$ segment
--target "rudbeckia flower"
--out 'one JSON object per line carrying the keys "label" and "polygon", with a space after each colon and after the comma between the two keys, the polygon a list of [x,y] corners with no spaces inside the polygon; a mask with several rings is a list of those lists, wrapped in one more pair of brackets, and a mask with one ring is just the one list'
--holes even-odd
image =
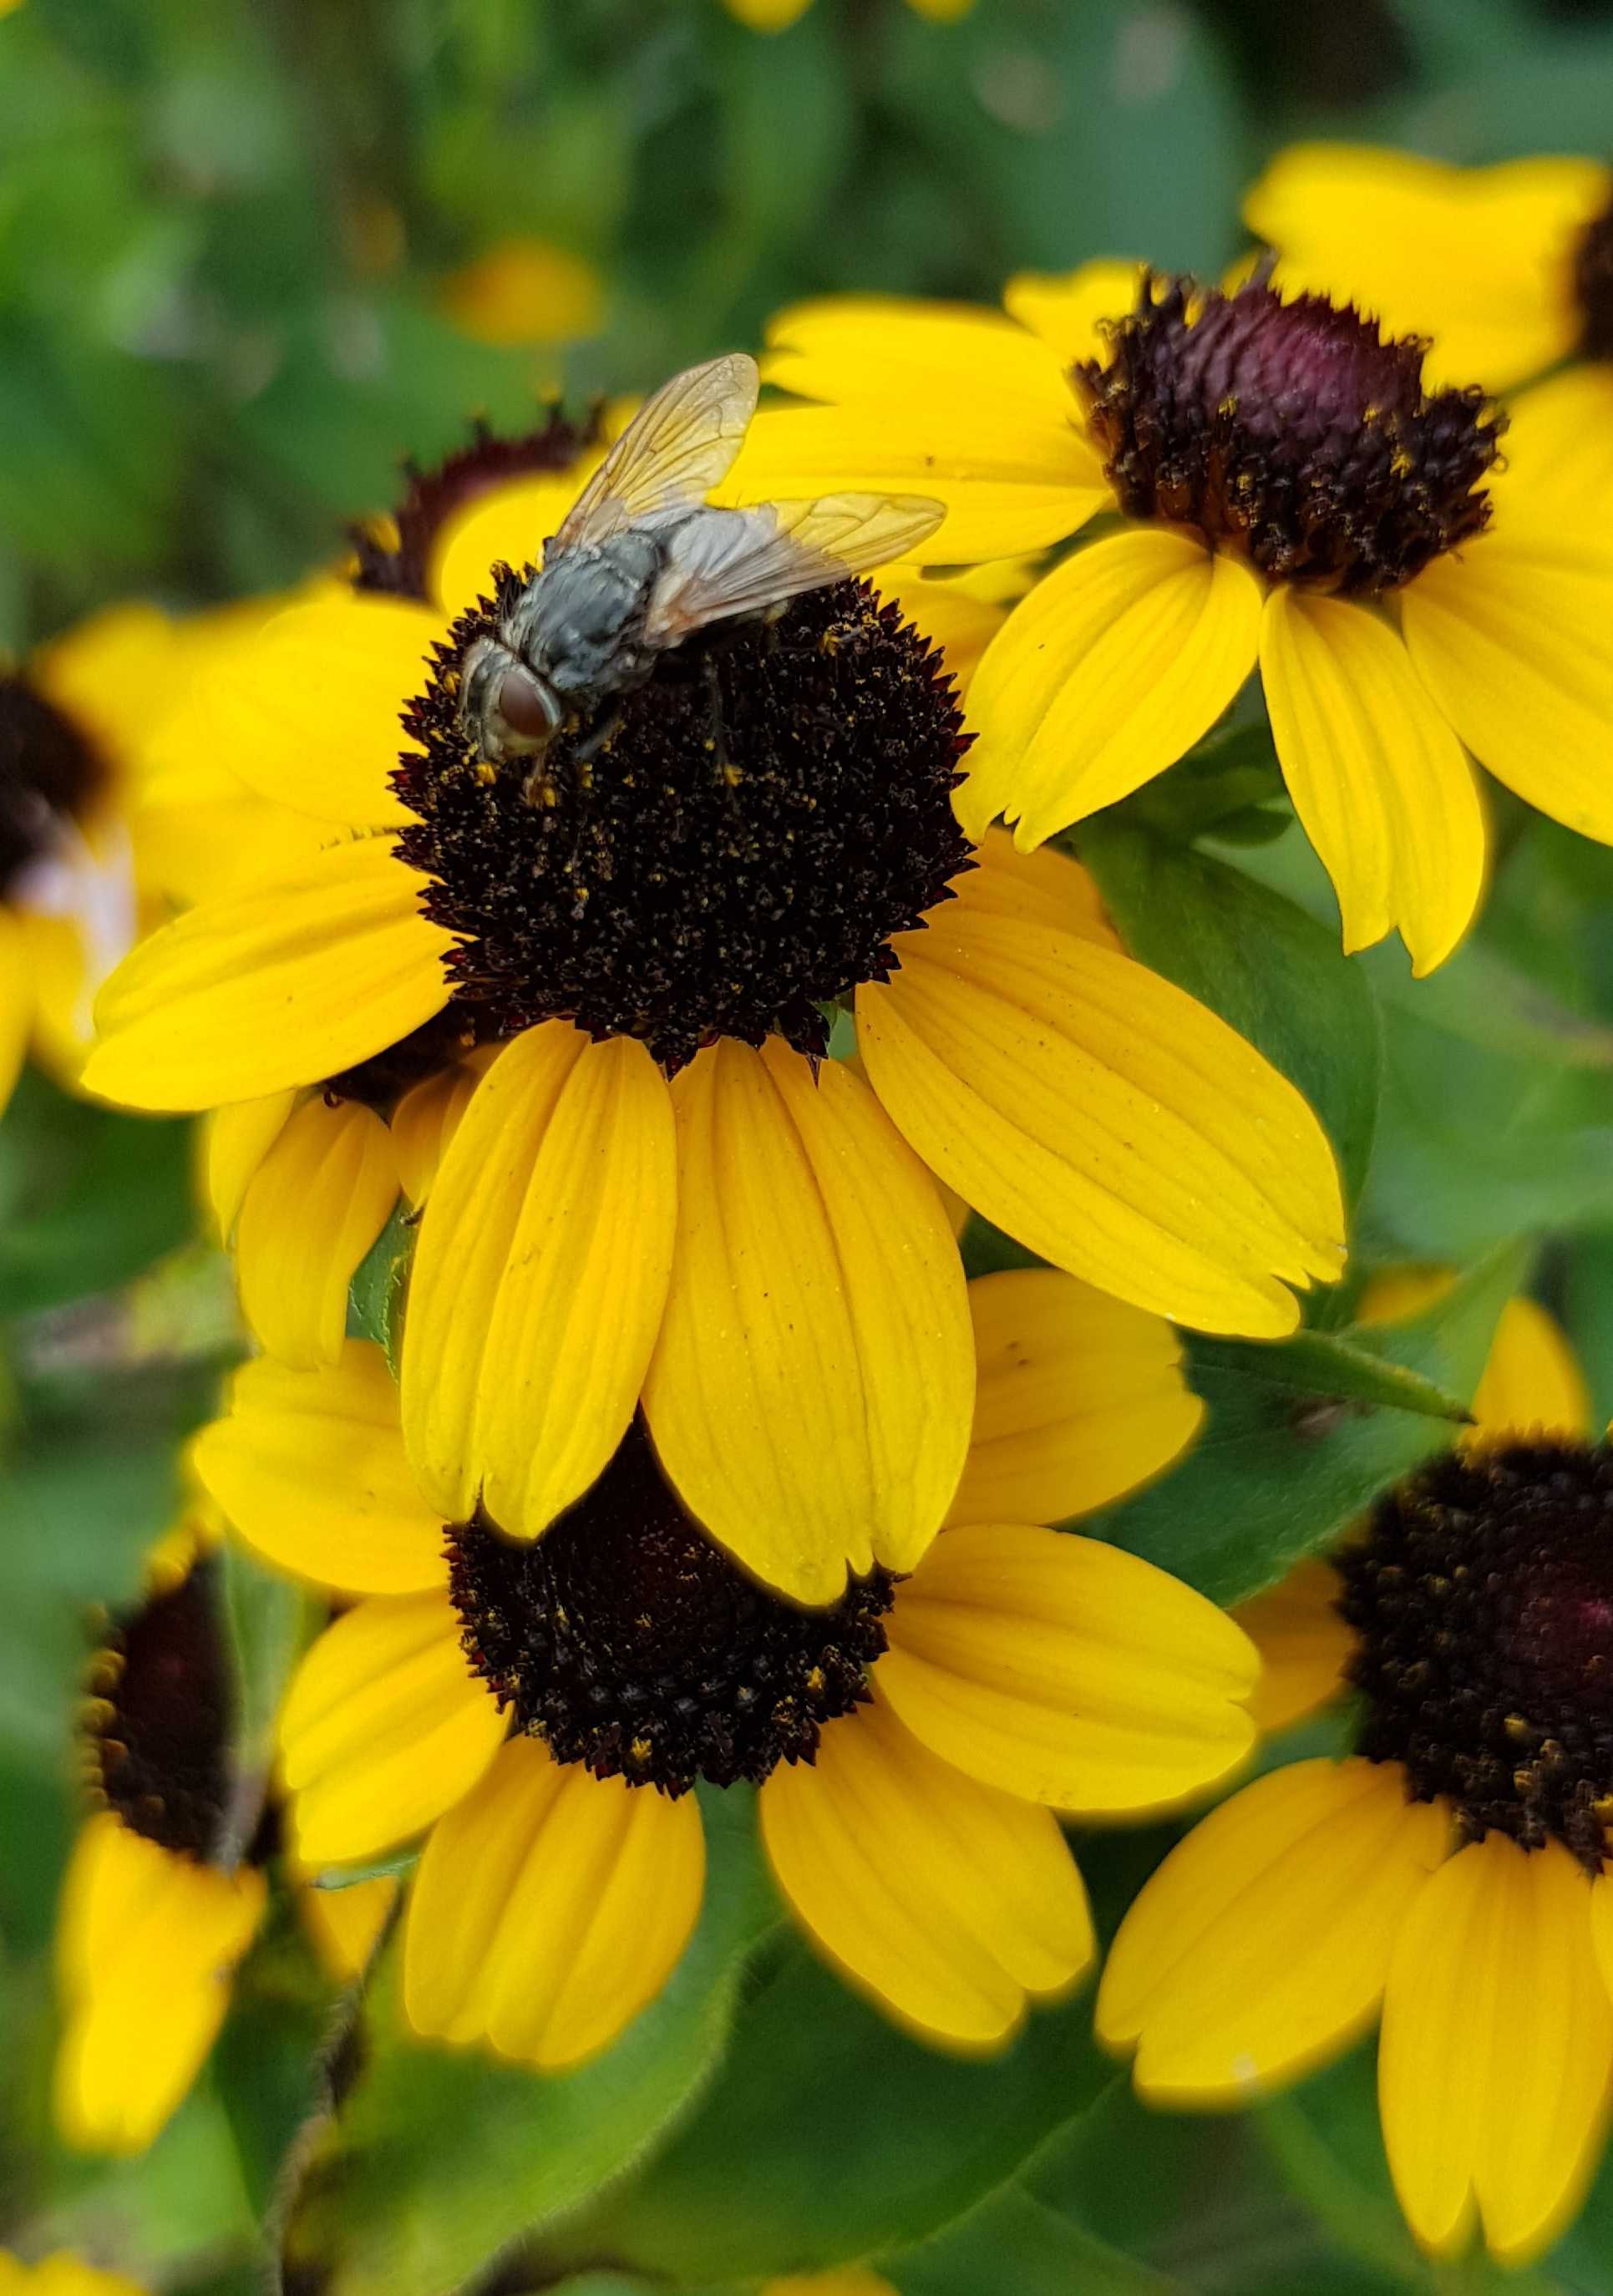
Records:
{"label": "rudbeckia flower", "polygon": [[1426,384],[1420,341],[1389,336],[1349,305],[1278,291],[1260,272],[1228,293],[1100,264],[1065,280],[1021,279],[1008,290],[1008,315],[860,299],[805,305],[776,322],[769,379],[823,406],[780,417],[754,440],[734,476],[740,496],[803,485],[922,485],[950,513],[926,548],[937,562],[1029,551],[1065,540],[1100,511],[1124,521],[1058,564],[1016,608],[983,660],[968,703],[977,737],[958,809],[972,836],[1001,814],[1026,848],[1126,796],[1189,751],[1259,668],[1278,754],[1297,816],[1334,881],[1349,950],[1399,930],[1420,973],[1443,962],[1468,926],[1483,886],[1486,831],[1469,753],[1529,802],[1584,834],[1613,842],[1613,791],[1605,767],[1613,732],[1613,561],[1605,525],[1543,481],[1547,443],[1519,424],[1504,480],[1496,480],[1500,418],[1479,388]]}
{"label": "rudbeckia flower", "polygon": [[[766,34],[786,30],[805,14],[812,0],[722,0],[730,15],[750,29]],[[970,11],[975,0],[907,0],[916,14],[936,22],[957,21]]]}
{"label": "rudbeckia flower", "polygon": [[93,998],[102,981],[155,919],[153,879],[131,837],[131,815],[144,773],[143,737],[152,718],[165,709],[185,665],[185,637],[154,609],[132,604],[109,610],[37,651],[21,668],[0,674],[0,1107],[9,1096],[29,1049],[64,1084],[74,1085],[91,1041]]}
{"label": "rudbeckia flower", "polygon": [[437,296],[443,312],[462,332],[476,341],[500,348],[570,344],[598,332],[604,317],[605,290],[597,272],[579,255],[553,242],[529,235],[511,235],[496,242],[440,283]]}
{"label": "rudbeckia flower", "polygon": [[136,1611],[118,1621],[96,1663],[85,1728],[89,1781],[97,1808],[80,1832],[65,1877],[58,1925],[58,1971],[63,2026],[55,2068],[55,2115],[63,2136],[79,2148],[112,2152],[136,2152],[152,2142],[187,2093],[224,2021],[233,1972],[255,1937],[267,1905],[267,1878],[247,1846],[230,1841],[243,1813],[232,1807],[230,1673],[216,1607],[218,1593],[205,1523],[173,1533],[152,1559],[149,1588]]}
{"label": "rudbeckia flower", "polygon": [[[468,1519],[480,1496],[507,1533],[535,1538],[604,1472],[641,1405],[660,1460],[687,1505],[731,1553],[798,1600],[831,1601],[852,1570],[909,1568],[934,1530],[960,1470],[973,1377],[962,1270],[934,1178],[1045,1259],[1144,1308],[1211,1328],[1280,1333],[1298,1318],[1289,1285],[1337,1273],[1343,1213],[1327,1141],[1295,1090],[1220,1021],[1121,953],[1079,870],[1053,856],[1040,871],[963,836],[951,806],[965,739],[944,660],[903,616],[916,592],[934,592],[937,616],[975,634],[992,602],[895,570],[896,606],[851,583],[799,598],[774,624],[740,623],[693,665],[671,652],[592,758],[556,735],[541,781],[487,764],[458,726],[458,677],[527,556],[568,508],[597,455],[559,421],[515,447],[486,439],[415,490],[390,535],[363,539],[356,586],[274,618],[215,693],[215,737],[243,779],[325,826],[314,857],[202,901],[138,949],[103,994],[93,1088],[145,1108],[261,1104],[242,1132],[276,1139],[279,1234],[333,1128],[284,1096],[373,1102],[377,1082],[461,1061],[466,1039],[498,1048],[458,1117],[419,1222],[402,1355],[403,1424],[413,1460],[442,1520]],[[852,1010],[866,1078],[823,1057],[835,1015]],[[341,1257],[375,1223],[383,1182]]]}
{"label": "rudbeckia flower", "polygon": [[[1332,1564],[1316,1562],[1239,1614],[1262,1646],[1271,1697],[1259,1716],[1272,1729],[1344,1692],[1358,1700],[1357,1750],[1344,1760],[1310,1759],[1272,1770],[1215,1810],[1161,1865],[1121,1925],[1099,1991],[1099,2033],[1115,2050],[1136,2053],[1135,2084],[1150,2103],[1231,2107],[1260,2098],[1343,2052],[1382,2015],[1377,2072],[1384,2139],[1397,2194],[1419,2242],[1440,2256],[1461,2250],[1478,2222],[1494,2255],[1521,2264],[1549,2246],[1576,2209],[1600,2152],[1613,2074],[1613,1921],[1603,1825],[1613,1789],[1613,1453],[1586,1445],[1586,1390],[1560,1330],[1535,1302],[1516,1299],[1503,1314],[1465,1443],[1388,1496]],[[1408,1313],[1445,1278],[1422,1272],[1396,1277],[1379,1310]]]}
{"label": "rudbeckia flower", "polygon": [[980,1369],[973,1446],[945,1527],[906,1578],[875,1567],[817,1611],[788,1603],[723,1556],[680,1503],[637,1423],[595,1486],[536,1544],[508,1540],[485,1509],[450,1525],[408,1468],[392,1383],[375,1348],[353,1341],[334,1372],[295,1373],[265,1357],[237,1374],[230,1413],[198,1439],[197,1470],[236,1529],[274,1563],[360,1598],[312,1645],[286,1695],[279,1758],[299,1857],[311,1869],[366,1859],[425,1834],[405,1919],[403,1999],[417,2030],[559,2069],[604,2048],[660,1990],[681,1954],[701,1903],[705,1851],[695,1784],[753,1783],[771,1867],[797,1920],[853,1983],[919,2034],[964,2048],[998,2046],[1020,2024],[1029,1998],[1061,1993],[1089,1965],[1093,1942],[1081,1882],[1053,1812],[1126,1813],[1173,1804],[1230,1772],[1251,1744],[1252,1646],[1219,1611],[1156,1569],[1097,1541],[1034,1526],[1101,1505],[1169,1464],[1199,1421],[1168,1325],[1051,1270],[988,1276],[970,1289]]}
{"label": "rudbeckia flower", "polygon": [[[31,2266],[7,2253],[0,2252],[0,2296],[146,2296],[146,2291],[124,2276],[98,2269],[68,2251],[59,2251]],[[0,15],[7,12],[0,3]]]}

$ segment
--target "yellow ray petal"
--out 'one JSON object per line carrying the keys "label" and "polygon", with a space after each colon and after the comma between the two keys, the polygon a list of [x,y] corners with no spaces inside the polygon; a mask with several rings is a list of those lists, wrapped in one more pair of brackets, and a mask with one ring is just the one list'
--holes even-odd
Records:
{"label": "yellow ray petal", "polygon": [[1054,1523],[1104,1505],[1159,1472],[1189,1442],[1203,1416],[1203,1404],[1185,1385],[1180,1341],[1168,1324],[1054,1270],[1015,1270],[981,1277],[968,1287],[978,1371],[974,1431],[964,1474],[948,1517],[954,1523],[1003,1521]]}
{"label": "yellow ray petal", "polygon": [[185,1111],[258,1097],[334,1075],[403,1038],[441,1008],[449,993],[441,962],[452,938],[419,914],[419,894],[424,881],[396,858],[387,840],[371,839],[331,847],[292,876],[193,909],[150,938],[113,973],[97,1002],[102,1040],[83,1071],[86,1090],[144,1109]]}
{"label": "yellow ray petal", "polygon": [[970,911],[1037,919],[1056,931],[1073,932],[1104,947],[1119,951],[1123,945],[1107,915],[1095,880],[1082,865],[1049,844],[1027,852],[1017,849],[1007,831],[993,826],[976,848],[976,868],[952,881],[951,891]]}
{"label": "yellow ray petal", "polygon": [[803,398],[837,404],[864,403],[888,409],[893,401],[922,412],[942,406],[949,415],[1008,431],[1032,422],[1054,429],[1069,422],[1073,406],[1058,359],[1033,336],[990,307],[871,295],[838,295],[803,301],[781,311],[769,324],[766,381]]}
{"label": "yellow ray petal", "polygon": [[358,829],[395,825],[412,817],[390,784],[406,741],[399,718],[406,704],[422,692],[427,678],[431,649],[446,633],[437,612],[411,601],[333,589],[314,600],[295,603],[266,623],[242,659],[232,656],[203,672],[199,681],[224,755],[236,775],[262,796],[332,824]]}
{"label": "yellow ray petal", "polygon": [[309,1369],[335,1364],[342,1352],[350,1280],[386,1223],[398,1196],[398,1172],[386,1125],[372,1111],[350,1101],[331,1108],[319,1095],[306,1101],[285,1124],[246,1188],[236,1226],[235,1265],[242,1307],[247,1323],[267,1350],[296,1368]]}
{"label": "yellow ray petal", "polygon": [[103,1812],[79,1836],[65,1882],[58,1942],[65,2023],[55,2067],[55,2113],[62,2135],[80,2148],[121,2153],[141,2151],[153,2139],[186,2094],[215,2038],[228,2004],[230,1974],[257,1931],[267,1899],[264,1876],[251,1867],[228,1874],[147,1841]]}
{"label": "yellow ray petal", "polygon": [[1082,1879],[1051,1815],[967,1778],[930,1753],[878,1700],[827,1727],[814,1764],[776,1768],[759,1797],[763,1841],[778,1882],[806,1929],[852,1983],[921,2036],[977,2050],[1002,2044],[1022,2023],[1028,1997],[1064,1992],[1090,1965],[1094,1944]]}
{"label": "yellow ray petal", "polygon": [[876,571],[868,578],[883,601],[894,603],[916,629],[945,656],[945,668],[960,693],[965,690],[986,647],[1006,618],[1009,599],[1028,586],[1029,574],[1018,592],[1010,591],[1008,597],[979,595],[964,579],[925,578],[920,570],[906,561]]}
{"label": "yellow ray petal", "polygon": [[1401,152],[1339,144],[1305,143],[1280,152],[1244,202],[1246,220],[1256,236],[1280,250],[1280,284],[1357,299],[1393,333],[1433,336],[1426,373],[1432,382],[1502,389],[1553,364],[1572,348],[1576,323],[1568,270],[1578,233],[1607,202],[1613,186],[1606,168],[1586,160],[1536,158],[1485,168],[1461,168]]}
{"label": "yellow ray petal", "polygon": [[328,1628],[302,1659],[287,1691],[279,1726],[281,1774],[292,1807],[297,1854],[303,1867],[356,1862],[416,1834],[470,1791],[492,1760],[505,1736],[506,1724],[487,1685],[473,1674],[460,1642],[460,1622],[444,1592],[366,1599]]}
{"label": "yellow ray petal", "polygon": [[1247,1755],[1256,1735],[1245,1704],[1259,1669],[1254,1646],[1221,1610],[1156,1567],[1099,1541],[1025,1526],[995,1524],[944,1531],[898,1595],[876,1678],[882,1695],[929,1750],[982,1782],[1022,1798],[1085,1814],[1163,1808],[1221,1779]]}
{"label": "yellow ray petal", "polygon": [[736,466],[713,499],[734,503],[799,498],[846,489],[920,496],[942,503],[948,513],[939,529],[909,554],[916,565],[950,565],[996,560],[1040,550],[1073,532],[1113,500],[1094,455],[1076,423],[1073,404],[1004,422],[1000,409],[982,421],[972,400],[958,406],[939,391],[893,422],[888,405],[863,402],[764,413],[754,420]]}
{"label": "yellow ray petal", "polygon": [[1517,516],[1534,526],[1560,522],[1570,530],[1597,532],[1600,510],[1613,492],[1613,370],[1605,360],[1570,367],[1510,400],[1502,466],[1490,476],[1497,518],[1504,529]]}
{"label": "yellow ray petal", "polygon": [[900,970],[890,982],[858,991],[859,1040],[870,1080],[892,1117],[930,1168],[978,1211],[1043,1258],[1133,1304],[1203,1328],[1276,1336],[1294,1327],[1299,1310],[1284,1283],[1335,1279],[1342,1259],[1343,1210],[1332,1151],[1299,1093],[1216,1016],[1131,959],[1028,921],[975,914],[960,901],[934,913],[928,929],[899,939]]}
{"label": "yellow ray petal", "polygon": [[14,913],[0,905],[0,1112],[8,1102],[25,1060],[34,1014],[34,1000],[25,937]]}
{"label": "yellow ray petal", "polygon": [[555,1764],[539,1741],[522,1737],[505,1748],[476,1791],[436,1828],[421,1860],[407,1918],[404,1982],[407,2013],[419,2031],[461,2042],[483,2038],[502,2054],[555,2071],[574,2065],[607,2046],[660,1992],[677,1964],[697,1918],[704,1890],[704,1847],[697,1802],[595,1777],[580,1766]]}
{"label": "yellow ray petal", "polygon": [[1066,372],[1078,362],[1105,359],[1107,350],[1104,324],[1120,319],[1136,308],[1144,266],[1107,258],[1088,262],[1067,275],[1020,274],[1008,281],[1002,298],[1009,315],[1038,336]]}
{"label": "yellow ray petal", "polygon": [[1274,741],[1295,809],[1338,892],[1346,954],[1364,948],[1398,928],[1420,976],[1442,964],[1466,931],[1477,904],[1485,873],[1485,826],[1475,777],[1460,744],[1413,671],[1403,644],[1387,624],[1362,606],[1279,586],[1266,601],[1261,630],[1261,668]]}
{"label": "yellow ray petal", "polygon": [[1531,804],[1568,826],[1605,842],[1613,842],[1613,778],[1606,767],[1613,737],[1613,555],[1601,539],[1588,545],[1570,534],[1500,517],[1494,530],[1457,556],[1438,557],[1402,594],[1403,626],[1412,665],[1444,716],[1481,764]]}
{"label": "yellow ray petal", "polygon": [[248,1365],[234,1377],[228,1414],[201,1431],[192,1455],[203,1486],[242,1536],[278,1567],[322,1585],[350,1592],[401,1594],[444,1584],[443,1520],[419,1492],[403,1450],[397,1390],[379,1347],[351,1339],[329,1369],[299,1372],[267,1357]]}
{"label": "yellow ray petal", "polygon": [[504,1051],[481,1079],[445,1156],[422,1220],[412,1275],[402,1361],[403,1426],[423,1487],[449,1520],[465,1520],[481,1495],[493,1518],[511,1536],[535,1537],[598,1477],[630,1423],[659,1325],[671,1264],[677,1186],[672,1113],[665,1084],[642,1046],[626,1037],[594,1045],[567,1022],[529,1029]]}
{"label": "yellow ray petal", "polygon": [[961,1261],[933,1185],[860,1078],[828,1062],[814,1082],[808,1062],[774,1038],[759,1053],[727,1041],[700,1054],[674,1084],[679,1128],[679,1241],[665,1320],[645,1390],[645,1412],[662,1462],[690,1511],[750,1569],[800,1602],[827,1603],[842,1594],[847,1568],[910,1570],[939,1524],[963,1464],[975,1387],[972,1341]]}
{"label": "yellow ray petal", "polygon": [[[0,2252],[0,2296],[147,2296],[147,2292],[124,2276],[91,2267],[69,2251],[59,2251],[44,2259],[37,2266],[26,2266]],[[10,14],[21,0],[0,0],[0,17]]]}
{"label": "yellow ray petal", "polygon": [[392,1150],[404,1194],[415,1208],[424,1203],[443,1155],[474,1094],[481,1070],[458,1063],[426,1078],[403,1095],[390,1117]]}
{"label": "yellow ray petal", "polygon": [[342,1985],[354,1985],[364,1974],[395,1904],[399,1886],[396,1878],[385,1875],[337,1888],[300,1887],[297,1893],[298,1910],[326,1972]]}
{"label": "yellow ray petal", "polygon": [[1507,1302],[1499,1319],[1489,1356],[1471,1405],[1475,1425],[1463,1438],[1468,1443],[1513,1440],[1525,1432],[1582,1440],[1592,1430],[1591,1399],[1583,1373],[1564,1332],[1549,1312],[1532,1299],[1518,1295]]}
{"label": "yellow ray petal", "polygon": [[1344,1688],[1343,1669],[1356,1640],[1336,1609],[1340,1582],[1331,1565],[1320,1558],[1308,1558],[1293,1568],[1277,1586],[1238,1607],[1232,1614],[1257,1647],[1263,1663],[1260,1677],[1249,1703],[1257,1727],[1263,1735],[1282,1728],[1330,1700]]}
{"label": "yellow ray petal", "polygon": [[1601,2147],[1613,2070],[1613,2012],[1592,1948],[1592,1884],[1568,1852],[1556,1842],[1532,1853],[1494,1833],[1453,1857],[1411,1908],[1390,1964],[1378,2055],[1379,2101],[1386,2148],[1400,2202],[1420,2242],[1439,2255],[1464,2246],[1477,2210],[1488,2247],[1507,2264],[1525,2265],[1549,2246],[1576,2208]]}
{"label": "yellow ray petal", "polygon": [[1378,2008],[1396,1937],[1446,1849],[1449,1820],[1436,1805],[1407,1803],[1399,1767],[1355,1760],[1304,1762],[1262,1777],[1210,1815],[1165,1859],[1131,1908],[1112,1947],[1099,1989],[1096,2026],[1106,2046],[1137,2051],[1135,2085],[1151,2102],[1232,2106],[1268,2093],[1340,2052],[1368,2027]]}
{"label": "yellow ray petal", "polygon": [[1027,847],[1126,795],[1182,757],[1227,709],[1255,664],[1261,611],[1260,585],[1243,565],[1178,533],[1138,527],[1081,551],[1045,578],[1015,611],[987,651],[971,684],[967,715],[978,734],[956,803],[960,821],[975,838],[998,814],[1016,825],[1016,842]]}
{"label": "yellow ray petal", "polygon": [[600,448],[587,449],[568,471],[534,475],[494,489],[448,521],[435,540],[430,579],[444,616],[451,619],[467,611],[493,589],[491,568],[501,561],[519,570],[528,564],[541,565],[545,543],[555,533],[602,455]]}
{"label": "yellow ray petal", "polygon": [[205,1122],[205,1171],[208,1194],[219,1239],[228,1242],[248,1185],[290,1117],[297,1098],[294,1091],[288,1089],[254,1100],[239,1102],[215,1111]]}

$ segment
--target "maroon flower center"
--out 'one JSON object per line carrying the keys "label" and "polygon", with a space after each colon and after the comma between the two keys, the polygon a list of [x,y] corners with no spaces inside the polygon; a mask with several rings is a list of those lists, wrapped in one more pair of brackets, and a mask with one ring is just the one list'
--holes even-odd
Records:
{"label": "maroon flower center", "polygon": [[0,898],[8,892],[33,863],[50,854],[62,822],[81,817],[103,784],[104,768],[100,757],[76,726],[45,701],[23,676],[0,676]]}
{"label": "maroon flower center", "polygon": [[1586,358],[1601,360],[1613,359],[1613,201],[1584,228],[1574,258],[1574,287],[1581,317],[1580,354]]}

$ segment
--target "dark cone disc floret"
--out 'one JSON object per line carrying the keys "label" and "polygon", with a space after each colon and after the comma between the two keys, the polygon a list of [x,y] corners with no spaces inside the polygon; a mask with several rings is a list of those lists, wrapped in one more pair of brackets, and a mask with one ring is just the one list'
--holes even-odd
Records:
{"label": "dark cone disc floret", "polygon": [[136,1611],[117,1621],[93,1669],[87,1726],[92,1786],[129,1829],[170,1850],[205,1861],[218,1842],[229,1800],[232,1713],[229,1671],[218,1620],[214,1566],[204,1558],[175,1587],[149,1597]]}
{"label": "dark cone disc floret", "polygon": [[1574,257],[1574,289],[1581,316],[1580,353],[1585,357],[1601,360],[1613,359],[1613,202],[1584,230]]}
{"label": "dark cone disc floret", "polygon": [[809,1056],[826,1051],[831,1018],[821,1009],[893,968],[893,936],[918,926],[971,858],[950,804],[967,739],[942,656],[864,585],[849,582],[798,598],[776,621],[734,624],[664,654],[649,683],[621,697],[615,720],[558,734],[536,773],[521,758],[496,767],[481,758],[457,718],[457,679],[468,648],[507,614],[531,571],[498,568],[493,598],[454,626],[431,685],[403,720],[420,751],[405,757],[395,786],[420,820],[402,832],[399,852],[430,880],[422,906],[461,941],[447,961],[458,989],[499,1035],[561,1017],[597,1037],[637,1037],[671,1074],[720,1036],[758,1046],[773,1032]]}
{"label": "dark cone disc floret", "polygon": [[1443,1459],[1379,1504],[1365,1541],[1342,1556],[1340,1611],[1360,1638],[1348,1674],[1368,1702],[1359,1750],[1371,1759],[1403,1764],[1415,1799],[1449,1798],[1469,1837],[1497,1831],[1531,1849],[1556,1837],[1594,1873],[1604,1858],[1603,1806],[1613,1794],[1613,1456],[1609,1448],[1543,1442]]}
{"label": "dark cone disc floret", "polygon": [[356,562],[351,573],[352,586],[360,591],[429,602],[431,564],[437,540],[449,521],[491,490],[527,477],[568,470],[593,435],[553,413],[541,427],[514,439],[501,439],[479,422],[469,444],[428,472],[411,463],[405,464],[407,493],[391,519],[355,526],[350,532]]}
{"label": "dark cone disc floret", "polygon": [[65,819],[81,818],[103,785],[104,771],[101,758],[75,725],[44,699],[25,677],[0,675],[0,898],[31,864],[51,851],[59,824]]}
{"label": "dark cone disc floret", "polygon": [[1481,533],[1491,512],[1480,482],[1496,460],[1501,419],[1477,388],[1424,391],[1421,342],[1386,338],[1356,310],[1309,293],[1285,299],[1258,276],[1231,295],[1151,275],[1144,281],[1136,311],[1109,328],[1109,357],[1076,365],[1072,381],[1123,511],[1195,529],[1213,546],[1239,552],[1263,575],[1346,594],[1372,595],[1411,580],[1432,559]]}
{"label": "dark cone disc floret", "polygon": [[726,1558],[687,1513],[662,1475],[647,1437],[637,1424],[594,1488],[533,1544],[511,1542],[483,1517],[449,1529],[450,1584],[470,1662],[521,1731],[543,1739],[557,1759],[678,1797],[702,1777],[723,1787],[743,1779],[761,1784],[779,1762],[812,1761],[824,1725],[868,1700],[868,1670],[886,1647],[881,1617],[891,1606],[893,1579],[877,1569],[827,1609],[800,1609],[764,1589]]}

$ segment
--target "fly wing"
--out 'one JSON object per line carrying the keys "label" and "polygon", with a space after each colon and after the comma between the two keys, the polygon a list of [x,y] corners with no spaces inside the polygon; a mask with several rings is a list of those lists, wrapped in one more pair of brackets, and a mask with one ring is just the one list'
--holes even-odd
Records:
{"label": "fly wing", "polygon": [[925,497],[880,496],[847,492],[811,500],[770,503],[739,511],[711,511],[679,528],[670,541],[668,562],[649,602],[644,633],[650,644],[667,647],[712,621],[764,609],[808,590],[845,579],[900,557],[932,534],[944,514],[943,505]]}
{"label": "fly wing", "polygon": [[698,507],[735,461],[754,410],[759,389],[758,366],[747,354],[732,354],[686,371],[668,381],[643,406],[603,461],[551,540],[547,554],[604,541],[625,528],[658,512]]}

